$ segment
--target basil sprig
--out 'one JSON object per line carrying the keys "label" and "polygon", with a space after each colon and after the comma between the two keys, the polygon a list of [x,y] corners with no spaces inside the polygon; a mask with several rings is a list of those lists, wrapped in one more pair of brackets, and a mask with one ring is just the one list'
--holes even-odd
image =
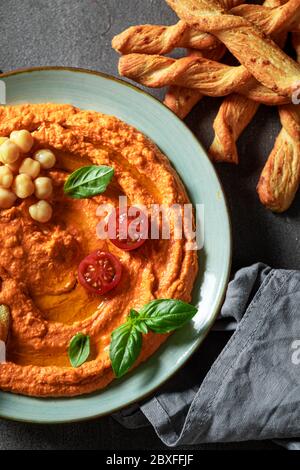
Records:
{"label": "basil sprig", "polygon": [[93,165],[79,168],[70,175],[65,183],[64,188],[65,194],[73,198],[78,199],[90,198],[91,197],[103,193],[106,189],[112,178],[114,174],[114,169],[111,167],[102,165],[100,166]]}
{"label": "basil sprig", "polygon": [[80,366],[87,361],[90,354],[90,337],[81,333],[77,333],[71,340],[69,345],[68,352],[69,359],[72,367],[76,368]]}
{"label": "basil sprig", "polygon": [[179,300],[173,299],[162,299],[158,300],[154,300],[147,304],[138,312],[132,309],[125,323],[113,331],[111,336],[110,353],[110,359],[115,376],[119,378],[127,373],[139,356],[142,348],[142,334],[146,334],[150,330],[156,333],[165,334],[181,328],[186,323],[191,320],[197,312],[197,308],[189,304]]}
{"label": "basil sprig", "polygon": [[162,334],[169,333],[182,327],[185,323],[193,318],[197,311],[196,307],[179,300],[171,299],[161,299],[152,301],[143,307],[140,312],[140,321],[144,321],[149,329],[154,332]]}
{"label": "basil sprig", "polygon": [[113,331],[111,338],[112,338],[110,348],[110,356],[114,372],[117,377],[120,377],[126,373],[139,356],[142,346],[142,334],[136,327],[135,322],[130,320]]}

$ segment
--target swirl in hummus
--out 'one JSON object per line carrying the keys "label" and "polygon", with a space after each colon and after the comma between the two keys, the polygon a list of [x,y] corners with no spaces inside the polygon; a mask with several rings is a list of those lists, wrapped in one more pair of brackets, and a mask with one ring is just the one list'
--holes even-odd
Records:
{"label": "swirl in hummus", "polygon": [[[166,158],[151,141],[138,131],[114,117],[90,111],[83,111],[68,105],[43,104],[0,107],[0,136],[9,136],[13,130],[28,129],[34,138],[34,151],[47,147],[55,153],[57,165],[49,171],[54,187],[52,198],[53,215],[49,223],[38,223],[29,216],[28,207],[32,202],[31,198],[21,200],[10,209],[0,210],[0,303],[9,306],[12,318],[7,346],[7,362],[0,365],[0,389],[33,396],[72,396],[91,392],[103,388],[114,379],[108,352],[111,332],[125,321],[130,308],[138,309],[151,300],[158,298],[174,298],[189,302],[198,267],[196,252],[186,250],[187,240],[150,240],[137,251],[128,252],[120,250],[107,240],[100,240],[96,237],[97,207],[102,203],[117,205],[119,196],[126,195],[130,204],[181,204],[189,202],[182,184]],[[80,261],[95,249],[107,250],[119,258],[123,267],[123,277],[115,290],[101,297],[90,294],[77,281],[77,271]],[[111,165],[116,174],[104,194],[89,199],[77,200],[64,196],[63,186],[69,174],[82,165]],[[79,331],[91,337],[91,353],[88,361],[78,368],[71,368],[66,352],[71,338]],[[146,334],[138,364],[154,353],[167,336],[151,333]]]}

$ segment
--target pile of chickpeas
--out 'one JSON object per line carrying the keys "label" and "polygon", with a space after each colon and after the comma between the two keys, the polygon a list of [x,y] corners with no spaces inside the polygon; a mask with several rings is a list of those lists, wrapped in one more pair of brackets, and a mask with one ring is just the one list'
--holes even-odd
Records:
{"label": "pile of chickpeas", "polygon": [[39,201],[29,206],[29,215],[36,221],[43,223],[48,222],[52,216],[52,208],[50,204],[47,200],[51,197],[53,190],[52,179],[46,176],[39,176],[41,171],[50,169],[55,165],[56,159],[54,154],[51,150],[45,149],[40,149],[33,154],[32,158],[24,155],[29,153],[33,146],[34,140],[30,132],[26,130],[20,130],[11,132],[10,137],[0,137],[0,209],[9,209],[14,205],[17,198],[24,199],[34,195]]}

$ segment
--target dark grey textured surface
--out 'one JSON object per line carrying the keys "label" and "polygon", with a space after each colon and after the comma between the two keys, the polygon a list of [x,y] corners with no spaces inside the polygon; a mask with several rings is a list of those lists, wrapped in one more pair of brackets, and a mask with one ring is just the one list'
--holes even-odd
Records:
{"label": "dark grey textured surface", "polygon": [[[22,67],[49,65],[59,65],[84,67],[117,75],[117,54],[109,47],[112,37],[131,24],[158,23],[170,24],[175,20],[175,16],[163,0],[1,0],[0,5],[0,68],[4,71]],[[232,217],[234,245],[233,267],[237,268],[260,260],[274,267],[300,268],[299,236],[299,225],[300,213],[299,198],[288,212],[280,216],[269,213],[259,204],[255,189],[260,170],[265,159],[272,147],[275,136],[280,127],[275,109],[262,107],[240,141],[241,164],[237,167],[223,165],[217,168],[225,189]],[[109,417],[94,422],[61,426],[40,426],[11,423],[0,421],[0,449],[90,449],[103,448],[112,449],[159,448],[163,447],[150,428],[146,431],[125,431]],[[204,99],[193,111],[185,121],[206,147],[212,137],[211,122],[218,108],[219,100]],[[193,359],[204,362],[203,351],[205,347],[205,369],[209,364],[207,351],[220,348],[220,334],[213,333]],[[272,444],[250,443],[229,446],[233,448],[275,448]],[[162,97],[163,91],[152,91],[155,96]]]}

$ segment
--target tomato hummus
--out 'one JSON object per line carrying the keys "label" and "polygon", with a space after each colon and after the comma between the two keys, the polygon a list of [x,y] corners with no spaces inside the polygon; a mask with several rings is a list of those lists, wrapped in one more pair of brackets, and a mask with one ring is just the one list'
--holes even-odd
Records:
{"label": "tomato hummus", "polygon": [[[95,235],[98,221],[97,208],[102,203],[118,204],[119,195],[126,195],[130,204],[181,204],[189,202],[182,184],[166,158],[150,140],[138,131],[115,117],[78,109],[69,105],[41,104],[32,104],[0,107],[0,136],[9,136],[13,130],[25,129],[31,132],[34,139],[34,151],[45,147],[55,153],[56,165],[49,171],[54,188],[51,200],[53,215],[48,223],[40,223],[29,217],[28,206],[32,204],[31,197],[21,200],[9,209],[0,209],[0,303],[9,306],[12,318],[7,343],[7,362],[0,364],[0,389],[33,396],[73,396],[87,393],[103,388],[114,379],[109,356],[110,337],[113,330],[125,322],[131,308],[138,309],[153,299],[172,298],[191,302],[191,293],[197,272],[197,251],[187,250],[187,239],[176,240],[172,237],[168,240],[148,240],[139,250],[126,252],[116,247],[108,240],[101,240]],[[78,266],[83,258],[98,248],[109,251],[121,261],[123,269],[122,281],[114,290],[102,296],[93,295],[78,282]],[[104,194],[87,199],[72,199],[64,194],[63,185],[70,173],[84,165],[108,165],[114,168],[114,177]],[[75,369],[71,366],[67,352],[71,338],[78,332],[90,335],[91,353],[87,362]],[[155,352],[167,336],[148,332],[144,337],[139,363]]]}

